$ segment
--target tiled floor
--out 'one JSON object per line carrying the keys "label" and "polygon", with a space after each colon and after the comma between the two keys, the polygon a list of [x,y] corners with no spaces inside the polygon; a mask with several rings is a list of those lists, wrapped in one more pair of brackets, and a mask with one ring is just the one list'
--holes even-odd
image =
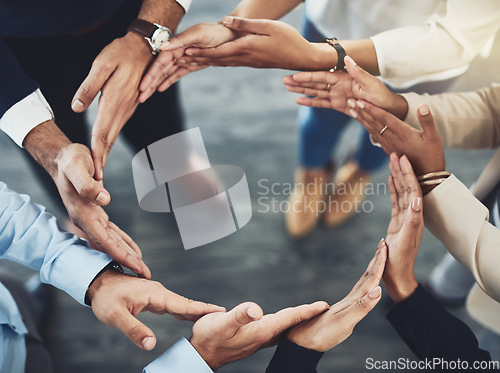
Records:
{"label": "tiled floor", "polygon": [[[383,193],[369,197],[374,211],[357,216],[342,227],[331,230],[320,228],[302,242],[291,242],[284,234],[282,213],[263,212],[259,199],[261,190],[259,182],[287,183],[292,181],[295,159],[296,126],[294,96],[286,91],[280,80],[284,71],[238,68],[212,68],[188,76],[182,83],[183,100],[189,127],[200,126],[212,164],[235,164],[245,169],[252,195],[254,216],[250,223],[236,234],[209,245],[186,252],[182,247],[175,221],[165,214],[154,214],[141,211],[136,202],[131,171],[131,155],[123,144],[118,144],[113,151],[106,170],[106,186],[112,193],[113,200],[107,211],[113,220],[131,235],[141,247],[155,279],[161,281],[167,288],[191,298],[213,302],[230,308],[243,301],[252,300],[260,304],[265,312],[273,312],[285,307],[323,299],[332,302],[339,300],[348,292],[369,261],[379,239],[384,236],[389,217],[389,196]],[[190,335],[190,325],[166,316],[143,315],[139,316],[157,333],[159,342],[154,352],[143,352],[130,343],[121,333],[99,324],[89,309],[84,309],[62,292],[57,299],[57,308],[52,321],[50,344],[59,373],[137,372],[181,337]],[[366,358],[382,360],[413,356],[384,319],[389,303],[386,296],[379,306],[358,326],[349,340],[326,354],[320,365],[321,372],[363,372]],[[15,190],[32,195],[35,201],[53,207],[28,170],[19,152],[6,137],[0,136],[0,178]],[[464,152],[455,150],[447,152],[448,169],[468,184],[472,183],[489,158],[491,151]],[[218,0],[207,2],[195,2],[182,27],[202,21],[217,21],[238,2]],[[481,87],[498,78],[498,63],[481,60],[474,63],[470,72],[455,85],[456,90]],[[426,231],[417,265],[417,274],[422,279],[445,252],[441,244]],[[272,349],[258,353],[249,359],[227,366],[219,371],[245,373],[263,372],[272,354]],[[26,278],[31,272],[8,262],[2,265]],[[386,183],[389,169],[385,168],[374,176],[373,183]],[[296,11],[286,19],[297,26],[301,11]],[[500,54],[498,42],[493,53],[497,61]],[[456,311],[468,321],[462,309]],[[286,196],[280,195],[277,200],[285,200]]]}

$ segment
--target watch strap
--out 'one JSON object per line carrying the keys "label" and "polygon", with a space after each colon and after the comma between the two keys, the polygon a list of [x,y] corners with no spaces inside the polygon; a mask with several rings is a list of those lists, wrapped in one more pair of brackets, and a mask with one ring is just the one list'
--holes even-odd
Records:
{"label": "watch strap", "polygon": [[[119,273],[124,273],[124,269],[123,268],[119,263],[115,261],[112,261],[106,265],[93,279],[89,285],[88,288],[89,289],[94,282],[103,274],[108,270],[112,270]],[[88,289],[87,291],[84,298],[84,303],[89,306],[91,306],[91,302],[89,297],[88,295]]]}
{"label": "watch strap", "polygon": [[145,20],[141,19],[134,19],[136,20],[132,21],[127,30],[138,34],[144,37],[151,39],[154,33],[158,28],[156,25]]}
{"label": "watch strap", "polygon": [[332,46],[337,52],[338,56],[337,65],[331,69],[330,68],[330,72],[333,72],[337,70],[344,70],[345,68],[344,58],[346,57],[346,51],[339,43],[336,37],[332,38],[328,38],[324,39],[324,43],[325,42]]}

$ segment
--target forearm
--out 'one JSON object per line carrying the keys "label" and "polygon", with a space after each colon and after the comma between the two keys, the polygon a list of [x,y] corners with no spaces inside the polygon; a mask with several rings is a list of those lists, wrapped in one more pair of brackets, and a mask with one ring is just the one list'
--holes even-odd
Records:
{"label": "forearm", "polygon": [[269,19],[276,20],[281,18],[287,14],[304,1],[302,0],[242,0],[237,6],[229,15],[232,16],[244,18],[259,19]]}
{"label": "forearm", "polygon": [[57,163],[59,157],[63,149],[67,146],[71,144],[71,142],[61,130],[57,126],[53,120],[49,120],[39,125],[29,132],[24,140],[23,145],[36,161],[50,174],[52,178],[56,177],[58,168]]}
{"label": "forearm", "polygon": [[[413,295],[391,309],[386,317],[412,351],[421,359],[428,359],[441,358],[446,361],[468,361],[471,365],[477,361],[490,361],[491,359],[487,352],[479,349],[477,340],[468,326],[448,312],[429,294],[420,286]],[[453,341],[460,341],[460,343],[449,343]]]}
{"label": "forearm", "polygon": [[152,23],[157,23],[170,29],[174,34],[185,12],[184,8],[174,0],[144,0],[142,7],[139,13],[138,18],[146,20]]}
{"label": "forearm", "polygon": [[500,275],[497,269],[497,264],[500,257],[500,230],[488,222],[488,209],[477,200],[472,194],[455,176],[451,176],[424,197],[424,214],[426,226],[445,246],[450,253],[461,263],[472,272],[478,285],[493,299],[500,300]]}

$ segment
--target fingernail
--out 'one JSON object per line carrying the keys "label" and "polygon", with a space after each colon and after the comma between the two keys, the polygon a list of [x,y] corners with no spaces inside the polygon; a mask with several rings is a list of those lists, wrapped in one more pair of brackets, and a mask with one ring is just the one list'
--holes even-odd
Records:
{"label": "fingernail", "polygon": [[194,62],[190,63],[191,66],[198,66],[198,63]]}
{"label": "fingernail", "polygon": [[[194,55],[193,54],[192,50],[188,49],[185,51],[186,56],[187,55],[190,56]],[[185,63],[185,60],[182,60],[183,63]]]}
{"label": "fingernail", "polygon": [[100,180],[103,180],[103,170],[102,168],[99,172],[99,176]]}
{"label": "fingernail", "polygon": [[356,66],[357,65],[355,61],[349,56],[346,56],[344,59],[344,63],[348,64],[352,66]]}
{"label": "fingernail", "polygon": [[420,212],[422,208],[422,198],[417,198],[412,201],[412,205],[411,205],[413,210],[417,212]]}
{"label": "fingernail", "polygon": [[169,45],[170,47],[171,42],[170,44],[170,41],[167,41],[163,43],[160,48],[161,50],[165,50]]}
{"label": "fingernail", "polygon": [[364,103],[360,101],[355,102],[358,104],[356,105],[362,109],[366,108],[365,107]]}
{"label": "fingernail", "polygon": [[233,22],[234,18],[232,17],[225,17],[222,22],[223,24],[227,25],[231,25]]}
{"label": "fingernail", "polygon": [[418,109],[420,114],[423,116],[425,116],[429,114],[429,109],[427,105],[420,105]]}
{"label": "fingernail", "polygon": [[96,200],[99,205],[104,205],[108,203],[110,198],[110,196],[106,193],[101,191],[96,199]]}
{"label": "fingernail", "polygon": [[373,299],[378,299],[376,298],[380,297],[382,290],[380,286],[377,286],[376,288],[369,292],[368,296]]}
{"label": "fingernail", "polygon": [[350,108],[349,113],[353,118],[357,118],[358,116],[358,114],[355,110],[351,109]]}
{"label": "fingernail", "polygon": [[76,99],[72,104],[72,110],[76,112],[79,112],[83,110],[84,108],[84,104],[78,99]]}
{"label": "fingernail", "polygon": [[356,106],[356,103],[354,99],[348,99],[347,103],[348,105],[349,106],[353,108],[357,107]]}
{"label": "fingernail", "polygon": [[257,316],[252,308],[253,307],[248,307],[247,310],[247,314],[251,319],[255,320],[257,317]]}
{"label": "fingernail", "polygon": [[150,350],[154,347],[155,343],[155,338],[150,336],[143,338],[141,345],[146,350]]}

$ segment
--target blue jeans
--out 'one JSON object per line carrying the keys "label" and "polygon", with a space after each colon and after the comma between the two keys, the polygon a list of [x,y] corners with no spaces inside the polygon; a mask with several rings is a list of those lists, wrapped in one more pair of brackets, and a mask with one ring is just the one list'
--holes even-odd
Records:
{"label": "blue jeans", "polygon": [[[298,116],[299,126],[299,161],[301,166],[308,168],[319,168],[327,166],[331,160],[332,154],[342,133],[347,127],[352,118],[343,113],[331,109],[304,107],[300,107]],[[358,149],[354,152],[354,159],[363,171],[372,172],[384,164],[388,158],[382,149],[372,145],[367,131],[363,129]],[[412,87],[411,91],[419,93],[438,93],[446,90],[455,79],[450,80],[427,83]],[[319,42],[325,38],[306,17],[304,17],[303,30],[303,37],[312,42]]]}

